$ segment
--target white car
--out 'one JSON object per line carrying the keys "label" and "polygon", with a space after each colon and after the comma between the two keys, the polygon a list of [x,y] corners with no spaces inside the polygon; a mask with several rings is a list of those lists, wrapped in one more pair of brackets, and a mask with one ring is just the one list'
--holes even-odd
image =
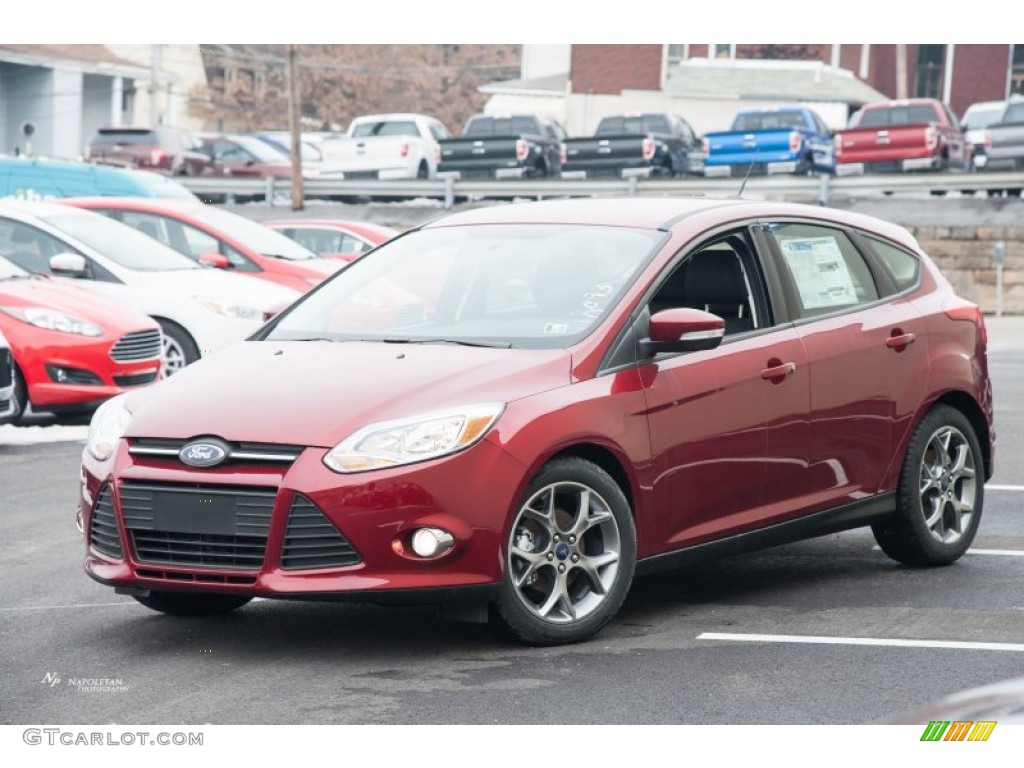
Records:
{"label": "white car", "polygon": [[0,332],[0,424],[4,423],[14,415],[16,405],[14,401],[13,360],[8,343],[2,332]]}
{"label": "white car", "polygon": [[962,117],[961,124],[967,143],[973,147],[973,164],[975,168],[984,168],[988,160],[986,143],[987,135],[987,129],[993,124],[999,122],[1006,107],[1007,100],[975,103],[969,106]]}
{"label": "white car", "polygon": [[267,282],[206,268],[136,230],[97,213],[53,203],[4,202],[0,204],[0,253],[27,271],[79,279],[107,300],[142,311],[160,323],[164,336],[164,376],[172,375],[184,366],[249,336],[267,317],[300,296],[297,291]]}
{"label": "white car", "polygon": [[325,139],[319,144],[326,162],[333,169],[342,171],[345,179],[377,179],[382,180],[435,178],[440,157],[440,140],[449,138],[449,133],[443,124],[435,118],[421,114],[397,113],[356,117],[351,123],[344,139]]}

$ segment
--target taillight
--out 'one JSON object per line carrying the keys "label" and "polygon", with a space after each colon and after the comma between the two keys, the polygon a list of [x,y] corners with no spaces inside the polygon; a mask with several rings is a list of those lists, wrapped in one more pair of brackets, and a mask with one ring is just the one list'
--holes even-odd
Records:
{"label": "taillight", "polygon": [[648,137],[643,139],[642,148],[642,156],[644,160],[649,160],[653,158],[655,153],[655,143],[653,139]]}
{"label": "taillight", "polygon": [[709,140],[705,138],[702,138],[702,150],[704,158],[708,158],[710,154],[710,147]]}
{"label": "taillight", "polygon": [[441,160],[441,149],[439,145],[436,145],[434,149],[435,164],[439,164]]}
{"label": "taillight", "polygon": [[834,137],[833,146],[834,156],[838,159],[842,154],[842,149],[843,143],[841,134],[836,134]]}
{"label": "taillight", "polygon": [[516,154],[517,160],[521,161],[526,160],[529,154],[529,146],[527,141],[523,139],[518,139],[516,143]]}
{"label": "taillight", "polygon": [[986,152],[992,148],[992,140],[990,132],[985,131],[983,135],[983,144]]}
{"label": "taillight", "polygon": [[567,161],[567,147],[563,142],[559,147],[559,152],[560,164],[565,165]]}
{"label": "taillight", "polygon": [[153,149],[150,154],[150,161],[152,165],[160,165],[163,161],[165,159],[166,155],[164,151],[159,149]]}
{"label": "taillight", "polygon": [[409,156],[410,146],[408,142],[403,142],[400,147],[400,153],[403,158]]}
{"label": "taillight", "polygon": [[966,301],[962,304],[954,306],[946,306],[944,309],[946,316],[955,321],[965,321],[974,323],[977,328],[980,342],[983,347],[987,347],[987,329],[985,325],[984,318],[981,308],[977,305]]}
{"label": "taillight", "polygon": [[928,150],[933,150],[938,146],[939,134],[935,126],[929,125],[925,130],[925,142]]}
{"label": "taillight", "polygon": [[789,142],[789,147],[790,153],[794,154],[799,152],[803,142],[801,134],[796,131],[790,133]]}

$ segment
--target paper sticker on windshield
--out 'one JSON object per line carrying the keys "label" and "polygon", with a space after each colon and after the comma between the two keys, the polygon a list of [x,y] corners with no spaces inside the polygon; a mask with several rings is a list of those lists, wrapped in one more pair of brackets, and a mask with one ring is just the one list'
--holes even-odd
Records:
{"label": "paper sticker on windshield", "polygon": [[836,239],[830,236],[825,237],[778,239],[781,250],[792,274],[805,309],[809,309],[856,304],[858,300],[853,280]]}
{"label": "paper sticker on windshield", "polygon": [[543,334],[564,334],[568,333],[568,325],[564,323],[548,323],[544,325]]}

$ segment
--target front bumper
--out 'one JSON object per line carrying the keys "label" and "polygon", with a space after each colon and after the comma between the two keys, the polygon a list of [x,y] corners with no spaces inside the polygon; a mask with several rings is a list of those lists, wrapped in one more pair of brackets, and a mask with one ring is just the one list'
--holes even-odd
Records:
{"label": "front bumper", "polygon": [[[305,448],[291,465],[242,461],[206,470],[188,468],[172,455],[161,457],[132,455],[124,439],[115,457],[103,465],[84,453],[80,505],[86,537],[85,571],[97,581],[120,588],[241,594],[253,596],[305,599],[422,602],[492,594],[502,580],[503,544],[508,517],[521,490],[524,466],[487,439],[456,455],[405,467],[348,475],[335,474],[322,464],[325,448]],[[206,533],[215,529],[205,514],[218,515],[217,506],[188,505],[187,495],[209,492],[208,496],[254,491],[266,498],[264,536],[253,539]],[[322,516],[355,552],[355,561],[323,567],[295,567],[296,508]],[[434,560],[411,556],[407,542],[413,531],[426,525],[452,532],[456,545]],[[140,522],[138,488],[187,489],[180,508],[166,505]],[[396,551],[394,540],[406,540],[405,555]]]}

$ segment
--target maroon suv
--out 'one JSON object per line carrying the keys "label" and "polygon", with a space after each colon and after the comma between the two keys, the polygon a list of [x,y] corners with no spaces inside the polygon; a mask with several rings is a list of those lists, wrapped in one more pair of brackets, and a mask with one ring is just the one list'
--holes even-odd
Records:
{"label": "maroon suv", "polygon": [[127,164],[139,168],[174,176],[195,176],[207,172],[212,162],[208,156],[198,151],[199,141],[185,130],[164,127],[152,128],[120,127],[100,128],[89,144],[87,159]]}

